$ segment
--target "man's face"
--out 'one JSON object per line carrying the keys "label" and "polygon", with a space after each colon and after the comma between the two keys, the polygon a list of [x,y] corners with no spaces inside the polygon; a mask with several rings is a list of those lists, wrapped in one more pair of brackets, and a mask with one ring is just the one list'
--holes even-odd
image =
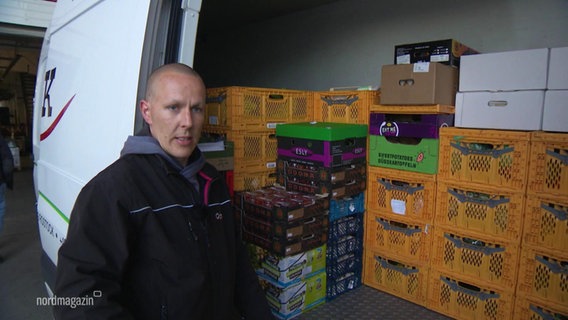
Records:
{"label": "man's face", "polygon": [[191,75],[170,71],[166,71],[158,77],[154,83],[152,93],[147,100],[142,100],[140,106],[143,117],[148,124],[152,135],[167,153],[179,161],[182,166],[186,165],[188,159],[198,144],[204,121],[204,113],[206,92],[202,81],[197,77]]}

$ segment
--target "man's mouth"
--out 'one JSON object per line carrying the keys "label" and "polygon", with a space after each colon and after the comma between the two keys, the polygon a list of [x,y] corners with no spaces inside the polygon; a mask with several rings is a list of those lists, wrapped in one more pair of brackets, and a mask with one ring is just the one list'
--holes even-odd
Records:
{"label": "man's mouth", "polygon": [[178,143],[183,144],[187,144],[191,143],[193,139],[191,138],[193,137],[183,136],[181,137],[176,137],[176,141],[177,139]]}

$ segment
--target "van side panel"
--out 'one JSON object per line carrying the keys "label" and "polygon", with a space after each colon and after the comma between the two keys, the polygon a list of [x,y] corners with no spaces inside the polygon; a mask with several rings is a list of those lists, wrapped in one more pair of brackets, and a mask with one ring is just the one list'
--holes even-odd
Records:
{"label": "van side panel", "polygon": [[66,234],[69,216],[77,195],[84,184],[100,171],[119,157],[119,153],[127,136],[133,134],[139,73],[150,0],[92,1],[59,0],[55,9],[52,24],[47,32],[39,68],[34,109],[34,175],[37,194],[39,230],[43,249],[52,262],[57,264],[57,251]]}

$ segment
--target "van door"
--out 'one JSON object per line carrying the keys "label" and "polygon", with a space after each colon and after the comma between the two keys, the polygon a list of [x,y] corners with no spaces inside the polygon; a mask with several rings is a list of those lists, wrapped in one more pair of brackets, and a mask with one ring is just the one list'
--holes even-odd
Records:
{"label": "van door", "polygon": [[[43,252],[42,267],[49,295],[54,283],[58,249],[66,236],[70,213],[79,191],[92,177],[119,157],[119,153],[128,135],[132,135],[142,123],[136,118],[139,98],[145,87],[145,79],[153,68],[164,63],[178,60],[192,65],[193,56],[191,43],[195,44],[195,37],[200,1],[197,7],[187,0],[85,0],[81,1],[59,0],[54,11],[51,24],[46,33],[38,70],[34,103],[33,152],[34,158],[34,181],[37,199],[38,221]],[[167,38],[169,33],[176,34],[176,38]]]}

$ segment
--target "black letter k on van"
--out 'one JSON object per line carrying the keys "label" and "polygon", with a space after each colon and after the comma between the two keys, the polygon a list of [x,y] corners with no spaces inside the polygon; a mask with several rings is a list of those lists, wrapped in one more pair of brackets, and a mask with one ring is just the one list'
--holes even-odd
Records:
{"label": "black letter k on van", "polygon": [[54,68],[45,72],[45,77],[44,94],[42,106],[42,115],[40,116],[44,117],[46,112],[46,99],[47,101],[47,105],[48,115],[46,116],[50,117],[52,113],[52,107],[50,102],[50,98],[49,91],[51,87],[53,81],[55,77],[56,69],[57,68]]}

